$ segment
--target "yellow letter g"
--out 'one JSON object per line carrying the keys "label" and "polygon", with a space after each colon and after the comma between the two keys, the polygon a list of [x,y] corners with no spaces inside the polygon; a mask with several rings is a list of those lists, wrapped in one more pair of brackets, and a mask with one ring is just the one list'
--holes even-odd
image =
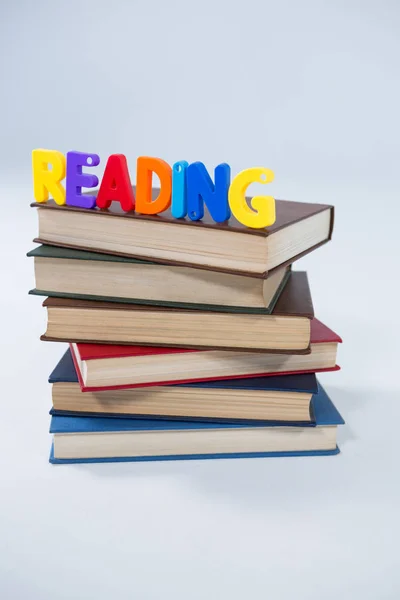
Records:
{"label": "yellow letter g", "polygon": [[252,228],[263,228],[271,225],[276,221],[275,204],[275,199],[271,196],[256,196],[251,199],[251,209],[247,203],[245,195],[247,187],[252,183],[259,183],[266,184],[274,181],[274,174],[272,170],[260,167],[253,167],[245,170],[239,173],[232,181],[229,190],[228,197],[231,210],[236,219],[246,226]]}

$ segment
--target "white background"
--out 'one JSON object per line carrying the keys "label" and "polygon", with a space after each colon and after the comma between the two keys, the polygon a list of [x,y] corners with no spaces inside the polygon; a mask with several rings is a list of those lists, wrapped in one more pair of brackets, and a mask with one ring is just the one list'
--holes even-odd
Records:
{"label": "white background", "polygon": [[[1,236],[1,359],[0,596],[6,600],[134,599],[239,599],[310,600],[397,599],[400,593],[399,376],[399,112],[400,4],[395,1],[217,1],[27,1],[0,2]],[[234,460],[51,467],[48,463],[50,388],[46,380],[65,346],[38,341],[46,326],[40,299],[26,296],[33,284],[33,262],[25,257],[37,228],[30,175],[30,152],[37,147],[98,152],[103,165],[111,152],[126,153],[133,180],[137,155],[161,156],[171,164],[176,160],[203,160],[209,169],[225,160],[234,172],[259,164],[275,170],[275,181],[270,188],[275,197],[336,204],[337,216],[333,241],[297,264],[309,272],[316,315],[345,338],[338,357],[343,371],[320,376],[347,423],[339,432],[340,456],[325,458]]]}

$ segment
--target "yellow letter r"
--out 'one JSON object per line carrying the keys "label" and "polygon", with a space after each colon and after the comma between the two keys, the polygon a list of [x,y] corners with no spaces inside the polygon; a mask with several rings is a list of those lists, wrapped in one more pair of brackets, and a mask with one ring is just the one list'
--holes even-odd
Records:
{"label": "yellow letter r", "polygon": [[[37,149],[32,151],[33,184],[34,182],[34,197],[36,202],[41,203],[47,202],[50,194],[57,204],[62,205],[66,203],[65,190],[60,182],[65,178],[66,168],[66,161],[65,157],[61,152],[53,150]],[[53,167],[49,171],[49,163]]]}

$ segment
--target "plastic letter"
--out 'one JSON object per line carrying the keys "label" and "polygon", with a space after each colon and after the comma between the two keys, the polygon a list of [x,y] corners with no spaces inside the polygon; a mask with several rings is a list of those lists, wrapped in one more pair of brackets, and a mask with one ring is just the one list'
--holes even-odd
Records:
{"label": "plastic letter", "polygon": [[94,208],[96,204],[96,197],[93,195],[82,195],[82,187],[91,188],[96,187],[99,182],[97,175],[82,173],[82,166],[96,166],[100,163],[100,159],[98,155],[74,151],[69,151],[66,156],[66,170],[67,174],[66,183],[66,204],[70,206],[75,206],[90,209]]}
{"label": "plastic letter", "polygon": [[230,181],[230,168],[228,164],[222,163],[215,168],[215,186],[213,183],[203,163],[196,162],[189,165],[187,169],[187,211],[190,219],[196,221],[202,219],[204,215],[204,203],[205,203],[214,221],[219,222],[224,222],[230,218],[230,211],[228,203],[228,193]]}
{"label": "plastic letter", "polygon": [[[137,161],[136,209],[136,211],[143,214],[158,214],[166,210],[171,204],[172,173],[171,168],[166,161],[158,158],[140,156]],[[152,172],[156,173],[160,180],[160,190],[156,199],[152,200]]]}
{"label": "plastic letter", "polygon": [[270,169],[255,167],[240,172],[232,181],[229,191],[229,204],[233,214],[243,225],[252,228],[264,228],[273,224],[276,220],[275,205],[275,199],[271,196],[255,196],[250,200],[251,208],[248,206],[245,195],[247,187],[252,183],[256,182],[264,184],[271,183],[274,179],[274,173]]}
{"label": "plastic letter", "polygon": [[135,200],[129,174],[126,157],[122,154],[115,154],[109,156],[100,186],[96,201],[97,206],[102,209],[110,207],[112,201],[116,201],[120,203],[123,210],[127,213],[135,208]]}
{"label": "plastic letter", "polygon": [[[34,183],[34,197],[36,202],[41,203],[47,202],[50,194],[57,204],[61,205],[65,204],[65,190],[60,182],[65,178],[66,162],[64,155],[60,152],[55,150],[35,149],[32,153],[33,183]],[[48,168],[51,164],[51,169]]]}
{"label": "plastic letter", "polygon": [[178,161],[173,165],[172,172],[172,197],[171,212],[173,217],[178,219],[186,216],[187,212],[187,172],[188,162],[184,161]]}

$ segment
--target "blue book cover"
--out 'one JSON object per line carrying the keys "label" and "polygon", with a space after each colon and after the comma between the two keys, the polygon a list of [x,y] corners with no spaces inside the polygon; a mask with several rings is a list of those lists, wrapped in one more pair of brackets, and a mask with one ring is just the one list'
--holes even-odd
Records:
{"label": "blue book cover", "polygon": [[[316,377],[314,373],[271,376],[248,378],[218,380],[187,383],[171,384],[167,387],[184,387],[199,388],[256,390],[298,392],[314,394],[318,392],[318,386]],[[59,362],[49,377],[49,383],[67,382],[70,383],[78,383],[78,378],[69,348]]]}
{"label": "blue book cover", "polygon": [[[146,432],[157,432],[183,430],[188,431],[194,431],[216,429],[229,429],[250,428],[246,425],[234,423],[192,422],[176,420],[136,419],[115,419],[95,417],[53,416],[51,420],[50,433],[57,434],[90,433]],[[152,460],[161,460],[227,458],[287,456],[325,455],[339,453],[337,446],[334,450],[289,452],[245,452],[237,453],[155,456],[98,458],[60,459],[54,457],[53,448],[50,457],[50,462],[56,464],[90,462],[118,462]],[[343,419],[320,384],[319,389],[313,398],[315,422],[315,426],[336,426],[344,423]],[[253,423],[252,428],[265,427],[265,424]],[[269,423],[269,427],[276,426]],[[289,426],[298,427],[294,424]]]}
{"label": "blue book cover", "polygon": [[311,420],[305,421],[286,421],[238,418],[213,417],[201,416],[186,416],[182,415],[178,416],[172,415],[142,415],[117,413],[113,413],[58,410],[52,408],[48,411],[51,416],[64,416],[81,418],[86,417],[114,419],[125,419],[175,421],[180,421],[198,423],[215,423],[238,424],[250,426],[256,425],[269,426],[285,426],[316,427],[313,411],[313,400],[311,400],[310,407]]}
{"label": "blue book cover", "polygon": [[[56,416],[52,416],[51,420],[50,433],[83,433],[106,432],[137,431],[155,431],[178,430],[183,429],[187,430],[237,428],[248,428],[249,425],[225,423],[212,423],[208,422],[200,423],[194,423],[178,420],[138,419],[134,418],[118,419],[111,419],[107,417]],[[315,422],[314,426],[332,426],[344,424],[342,417],[328,396],[323,387],[319,383],[319,392],[313,396]],[[254,423],[251,427],[265,427],[265,424]],[[294,424],[286,423],[285,426]]]}
{"label": "blue book cover", "polygon": [[52,445],[50,453],[49,462],[56,465],[59,464],[105,463],[126,462],[141,462],[162,461],[185,460],[225,459],[252,458],[267,458],[318,456],[329,456],[339,454],[340,451],[338,446],[332,450],[273,452],[251,452],[207,454],[185,455],[152,456],[140,457],[85,458],[73,459],[63,459],[55,458],[54,453],[54,446]]}

